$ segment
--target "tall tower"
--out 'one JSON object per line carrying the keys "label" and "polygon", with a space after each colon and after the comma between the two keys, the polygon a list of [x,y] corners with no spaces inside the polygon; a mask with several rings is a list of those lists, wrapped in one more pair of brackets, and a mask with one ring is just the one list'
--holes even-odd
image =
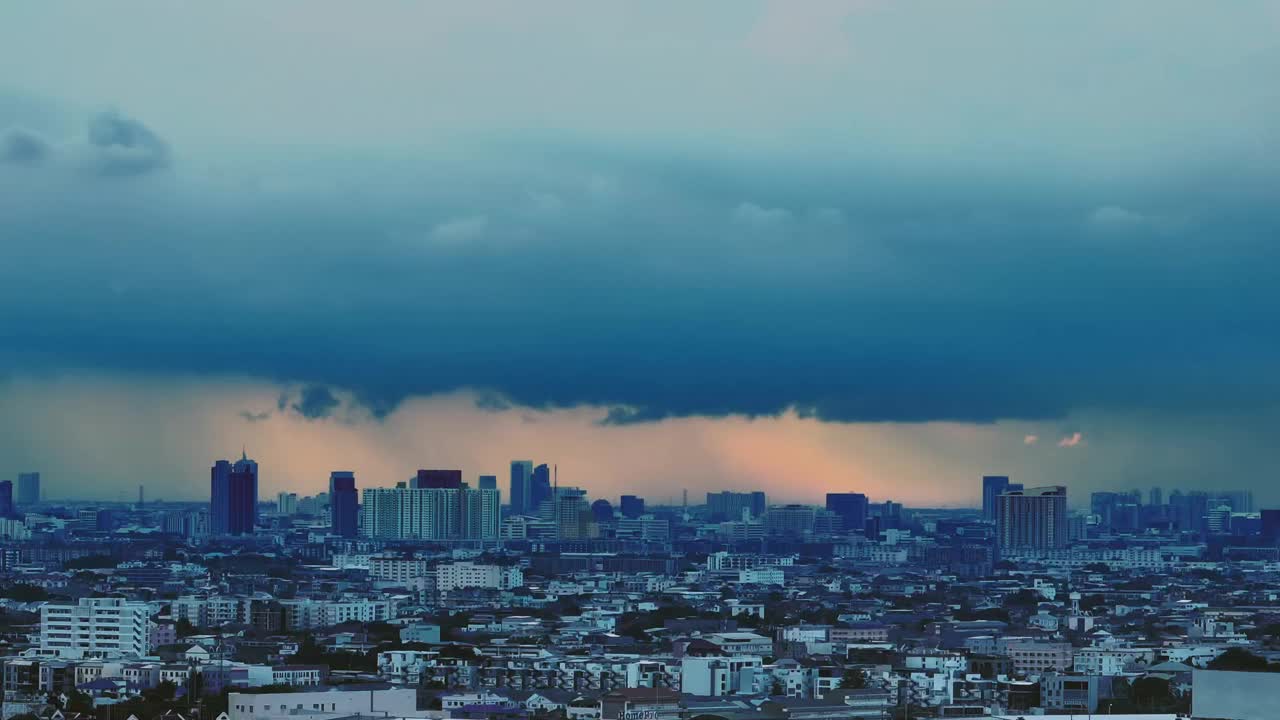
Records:
{"label": "tall tower", "polygon": [[38,504],[41,500],[41,480],[39,472],[29,472],[18,474],[17,500],[17,504],[22,505]]}
{"label": "tall tower", "polygon": [[358,532],[358,499],[354,473],[350,471],[332,471],[329,480],[329,497],[331,528],[331,533],[340,537],[355,537]]}
{"label": "tall tower", "polygon": [[211,468],[210,513],[210,531],[216,535],[239,535],[252,533],[256,525],[258,489],[258,466],[256,462],[248,458],[246,453],[242,452],[242,458],[234,462],[219,459]]}
{"label": "tall tower", "polygon": [[510,511],[512,515],[525,515],[536,509],[531,507],[531,489],[533,465],[532,461],[522,460],[511,461],[510,470]]}
{"label": "tall tower", "polygon": [[999,496],[997,503],[997,542],[1001,551],[1054,549],[1066,547],[1068,540],[1066,516],[1067,496],[1065,486],[1050,486],[1023,490],[1011,490]]}

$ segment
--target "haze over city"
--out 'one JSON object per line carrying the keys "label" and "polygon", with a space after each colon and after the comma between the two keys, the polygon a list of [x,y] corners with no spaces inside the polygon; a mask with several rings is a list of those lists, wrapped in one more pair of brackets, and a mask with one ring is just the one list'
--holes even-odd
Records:
{"label": "haze over city", "polygon": [[609,497],[643,485],[652,502],[723,489],[763,489],[779,501],[819,502],[826,492],[850,490],[920,506],[977,506],[976,478],[991,472],[1069,489],[1075,506],[1098,489],[1238,487],[1279,502],[1278,249],[1280,170],[1280,14],[1275,3],[905,3],[857,2],[350,4],[322,2],[7,4],[0,22],[0,477],[39,469],[48,498],[132,499],[141,483],[152,498],[207,499],[210,462],[247,451],[261,466],[262,492],[317,493],[335,468],[356,470],[362,487],[390,486],[426,466],[502,475],[514,457],[557,463],[563,481]]}

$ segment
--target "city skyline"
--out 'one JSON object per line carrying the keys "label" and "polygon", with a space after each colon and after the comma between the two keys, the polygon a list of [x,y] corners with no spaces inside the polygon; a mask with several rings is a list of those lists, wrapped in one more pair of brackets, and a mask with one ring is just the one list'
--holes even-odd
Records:
{"label": "city skyline", "polygon": [[[5,7],[0,46],[0,478],[39,467],[50,490],[81,484],[104,497],[200,497],[205,459],[248,445],[273,473],[263,489],[301,492],[340,467],[380,481],[424,462],[505,476],[511,457],[556,458],[565,479],[615,497],[640,484],[662,497],[743,485],[814,504],[828,492],[853,491],[919,505],[972,504],[971,476],[1006,473],[1031,487],[1066,485],[1075,497],[1119,487],[1246,485],[1264,502],[1280,504],[1280,448],[1269,432],[1280,419],[1280,342],[1269,326],[1280,305],[1276,203],[1280,11],[1268,2],[1029,6],[864,2],[660,4],[500,3],[490,9],[442,3],[367,8],[281,1],[172,7],[152,1],[83,9],[39,2]],[[48,36],[74,49],[50,56]]]}

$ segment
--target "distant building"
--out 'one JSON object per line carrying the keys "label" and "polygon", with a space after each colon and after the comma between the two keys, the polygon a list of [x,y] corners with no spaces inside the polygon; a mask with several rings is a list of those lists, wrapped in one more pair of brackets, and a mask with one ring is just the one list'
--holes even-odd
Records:
{"label": "distant building", "polygon": [[281,515],[290,516],[298,513],[298,497],[296,493],[280,492],[277,496],[277,510]]}
{"label": "distant building", "polygon": [[826,498],[826,509],[840,517],[845,531],[863,531],[868,514],[868,500],[866,494],[847,492],[845,493],[827,493]]}
{"label": "distant building", "polygon": [[30,505],[39,503],[41,500],[41,480],[39,471],[18,474],[17,503],[20,505]]}
{"label": "distant building", "polygon": [[258,464],[242,453],[242,458],[234,463],[224,460],[217,461],[211,469],[210,530],[215,535],[240,535],[252,533],[256,525],[258,492]]}
{"label": "distant building", "polygon": [[749,519],[757,519],[763,517],[767,510],[767,501],[765,493],[760,491],[742,492],[723,491],[716,493],[707,493],[706,502],[709,519],[713,521],[736,521],[743,520],[744,511],[750,515]]}
{"label": "distant building", "polygon": [[411,489],[458,489],[463,487],[462,470],[442,469],[420,469],[410,484]]}
{"label": "distant building", "polygon": [[480,475],[478,478],[478,488],[482,490],[497,490],[497,476],[493,475]]}
{"label": "distant building", "polygon": [[366,488],[363,492],[362,522],[361,533],[368,537],[384,539],[458,540],[466,539],[483,540],[498,540],[500,525],[500,493],[496,490],[468,488],[465,484],[459,488]]}
{"label": "distant building", "polygon": [[329,490],[331,533],[340,537],[355,537],[358,533],[358,518],[359,508],[354,473],[349,471],[333,471],[330,476]]}
{"label": "distant building", "polygon": [[40,649],[43,653],[68,658],[114,658],[143,656],[147,653],[149,642],[149,612],[147,603],[130,601],[122,598],[82,598],[76,603],[50,603],[41,607]]}
{"label": "distant building", "polygon": [[1066,487],[1061,486],[1044,487],[1009,491],[999,496],[997,506],[997,543],[1002,551],[1064,548],[1067,544]]}
{"label": "distant building", "polygon": [[614,518],[614,511],[611,503],[606,499],[601,498],[593,502],[590,507],[593,521],[598,524],[611,522]]}
{"label": "distant building", "polygon": [[516,515],[528,514],[536,510],[536,506],[532,506],[531,495],[531,486],[533,466],[533,461],[517,460],[511,462],[510,469],[509,501],[511,514]]}
{"label": "distant building", "polygon": [[645,503],[644,498],[633,495],[622,495],[620,499],[620,513],[624,518],[635,519],[640,517],[645,514]]}
{"label": "distant building", "polygon": [[437,588],[438,592],[449,592],[457,589],[472,588],[483,588],[503,590],[509,590],[523,585],[523,573],[519,566],[505,566],[464,562],[437,565],[436,570]]}
{"label": "distant building", "polygon": [[994,522],[996,517],[997,498],[1006,491],[1023,490],[1023,485],[1016,483],[1011,483],[1009,477],[992,475],[982,477],[982,507],[984,519]]}
{"label": "distant building", "polygon": [[14,513],[13,482],[6,480],[0,482],[0,518],[5,518],[12,517]]}
{"label": "distant building", "polygon": [[551,469],[545,464],[540,464],[533,469],[530,481],[530,505],[531,511],[536,511],[546,501],[552,499],[553,492],[552,487]]}

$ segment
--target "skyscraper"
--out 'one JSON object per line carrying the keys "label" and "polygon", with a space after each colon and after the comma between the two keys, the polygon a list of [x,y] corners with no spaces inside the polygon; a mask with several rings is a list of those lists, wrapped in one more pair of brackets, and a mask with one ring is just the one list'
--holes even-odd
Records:
{"label": "skyscraper", "polygon": [[224,460],[217,461],[211,469],[210,529],[214,535],[241,535],[253,532],[257,520],[258,467],[256,462],[247,458],[247,454],[242,453],[242,458],[234,463]]}
{"label": "skyscraper", "polygon": [[543,503],[551,499],[552,495],[551,478],[551,470],[547,464],[540,464],[532,471],[530,486],[530,512],[535,512],[541,507]]}
{"label": "skyscraper", "polygon": [[465,483],[459,488],[411,488],[402,486],[394,488],[366,488],[363,492],[363,519],[362,534],[368,537],[390,539],[455,540],[494,540],[498,538],[500,518],[500,495],[497,489],[471,489]]}
{"label": "skyscraper", "polygon": [[497,477],[494,475],[480,475],[478,478],[478,488],[482,490],[497,490]]}
{"label": "skyscraper", "polygon": [[29,472],[18,474],[17,503],[20,505],[29,505],[39,503],[41,499],[40,472]]}
{"label": "skyscraper", "polygon": [[525,515],[537,510],[531,506],[531,483],[533,467],[532,461],[511,461],[510,470],[510,494],[509,501],[511,515]]}
{"label": "skyscraper", "polygon": [[622,517],[630,519],[635,519],[644,515],[645,509],[645,502],[643,498],[633,495],[622,495],[620,499],[620,510]]}
{"label": "skyscraper", "polygon": [[860,531],[864,529],[868,512],[868,502],[866,494],[847,492],[845,493],[827,493],[826,498],[826,509],[841,517],[844,531]]}
{"label": "skyscraper", "polygon": [[7,518],[14,516],[13,484],[10,480],[0,481],[0,518]]}
{"label": "skyscraper", "polygon": [[1057,549],[1067,545],[1066,488],[1062,486],[1049,486],[1022,490],[1011,490],[1000,495],[997,500],[997,541],[1001,551],[1022,550]]}
{"label": "skyscraper", "polygon": [[329,482],[329,497],[331,528],[331,533],[340,537],[355,537],[358,533],[358,499],[354,473],[349,471],[332,471]]}
{"label": "skyscraper", "polygon": [[1021,484],[1011,483],[1009,476],[982,476],[982,501],[983,519],[994,522],[996,519],[996,510],[997,498],[1006,491],[1024,489]]}

